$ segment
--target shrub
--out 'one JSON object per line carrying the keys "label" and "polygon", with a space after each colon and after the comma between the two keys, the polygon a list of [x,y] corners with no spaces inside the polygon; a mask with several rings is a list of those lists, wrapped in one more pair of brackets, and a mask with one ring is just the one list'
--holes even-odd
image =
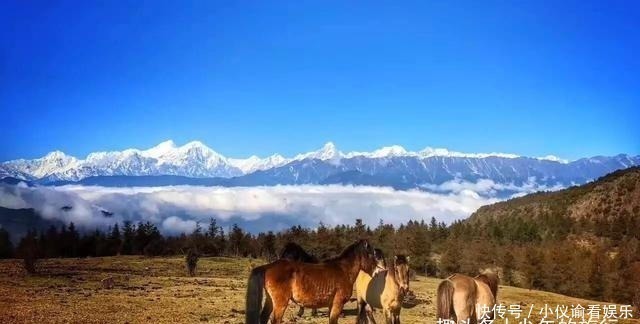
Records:
{"label": "shrub", "polygon": [[185,257],[185,261],[187,270],[189,276],[194,276],[196,275],[196,271],[197,263],[200,257],[200,253],[195,249],[189,249]]}

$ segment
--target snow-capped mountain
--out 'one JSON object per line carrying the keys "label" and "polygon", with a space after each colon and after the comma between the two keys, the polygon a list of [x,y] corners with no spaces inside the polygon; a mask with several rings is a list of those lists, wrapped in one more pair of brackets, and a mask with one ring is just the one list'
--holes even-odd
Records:
{"label": "snow-capped mountain", "polygon": [[[521,185],[533,181],[538,185],[550,186],[580,184],[594,179],[612,171],[640,164],[640,156],[619,155],[611,157],[591,157],[570,162],[553,156],[534,158],[502,153],[464,153],[429,147],[419,151],[409,151],[398,145],[385,147],[369,152],[342,152],[330,141],[317,151],[302,153],[289,158],[276,154],[263,158],[253,156],[244,159],[228,158],[196,140],[178,147],[173,141],[166,141],[146,150],[132,149],[121,151],[91,153],[84,160],[69,156],[59,151],[54,151],[39,159],[27,160],[22,159],[0,163],[0,178],[7,176],[44,183],[54,181],[79,181],[92,177],[91,184],[102,183],[94,177],[115,176],[179,176],[193,178],[220,178],[206,183],[212,185],[243,186],[289,184],[329,184],[333,183],[379,185],[405,189],[436,185],[452,180],[476,181],[480,179],[490,179],[496,183]],[[182,183],[180,179],[171,179],[171,183]]]}
{"label": "snow-capped mountain", "polygon": [[61,152],[53,152],[40,159],[7,161],[1,165],[5,172],[12,176],[29,180],[45,179],[50,180],[69,180],[74,181],[93,176],[105,176],[122,175],[131,176],[154,175],[177,175],[191,177],[230,177],[245,174],[242,170],[229,162],[227,158],[214,151],[202,143],[197,141],[190,142],[178,148],[173,141],[165,141],[154,147],[146,150],[128,149],[121,151],[91,153],[83,160],[68,156]]}

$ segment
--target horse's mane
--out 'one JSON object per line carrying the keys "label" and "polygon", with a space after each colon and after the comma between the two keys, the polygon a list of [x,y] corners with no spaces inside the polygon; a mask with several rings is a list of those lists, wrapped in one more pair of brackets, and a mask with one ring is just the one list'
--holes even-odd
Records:
{"label": "horse's mane", "polygon": [[408,260],[406,256],[404,255],[396,255],[395,258],[396,263],[399,264],[408,264]]}
{"label": "horse's mane", "polygon": [[386,262],[389,273],[393,278],[396,278],[396,265],[407,264],[408,264],[408,260],[406,256],[404,255],[395,255],[395,256],[392,260],[392,262]]}
{"label": "horse's mane", "polygon": [[497,295],[499,280],[499,278],[497,274],[493,272],[489,271],[486,271],[475,277],[478,279],[478,280],[488,285],[495,299],[496,297],[497,299]]}
{"label": "horse's mane", "polygon": [[320,261],[316,257],[308,253],[299,245],[293,242],[288,242],[282,250],[280,255],[280,259],[285,259],[293,261],[298,261],[308,263],[317,263]]}
{"label": "horse's mane", "polygon": [[331,258],[325,261],[333,261],[346,258],[351,257],[364,252],[365,250],[364,244],[368,242],[365,240],[360,240],[346,247],[338,256]]}
{"label": "horse's mane", "polygon": [[374,251],[374,257],[376,260],[377,263],[379,261],[377,260],[382,260],[382,266],[387,269],[387,265],[388,263],[386,259],[382,250],[377,248],[375,248]]}
{"label": "horse's mane", "polygon": [[394,259],[391,259],[391,262],[387,262],[386,259],[385,260],[387,275],[391,276],[391,278],[395,279],[393,280],[397,282],[396,279],[396,264]]}

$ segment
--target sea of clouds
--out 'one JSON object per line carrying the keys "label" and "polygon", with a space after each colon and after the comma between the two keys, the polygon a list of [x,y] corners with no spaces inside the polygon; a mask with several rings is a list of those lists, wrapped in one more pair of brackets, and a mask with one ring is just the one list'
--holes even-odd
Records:
{"label": "sea of clouds", "polygon": [[[401,191],[383,187],[330,185],[326,186],[312,185],[256,187],[217,187],[183,186],[121,188],[70,185],[54,187],[29,187],[24,184],[0,187],[0,206],[8,208],[35,208],[44,218],[72,222],[83,228],[105,227],[124,220],[140,221],[150,221],[157,224],[164,233],[174,234],[193,231],[198,221],[205,226],[212,216],[225,226],[236,223],[251,231],[277,230],[296,225],[314,227],[321,223],[327,225],[350,224],[359,218],[373,227],[381,220],[387,223],[398,224],[413,220],[428,220],[433,217],[446,223],[465,218],[480,207],[505,198],[499,194],[507,190],[512,197],[540,190],[555,190],[561,187],[536,186],[533,178],[531,184],[519,186],[497,184],[490,180],[481,180],[475,183],[455,180],[438,185],[428,185],[420,190]],[[104,210],[114,214],[106,217]]]}

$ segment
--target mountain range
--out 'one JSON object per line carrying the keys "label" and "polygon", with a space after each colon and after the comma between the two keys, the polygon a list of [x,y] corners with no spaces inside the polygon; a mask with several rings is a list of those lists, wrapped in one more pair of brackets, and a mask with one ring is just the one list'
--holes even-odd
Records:
{"label": "mountain range", "polygon": [[584,183],[616,170],[640,165],[640,157],[623,154],[612,156],[599,156],[568,161],[552,156],[537,158],[501,153],[463,153],[440,149],[428,148],[415,152],[396,145],[382,148],[371,152],[342,152],[331,142],[324,145],[321,149],[287,158],[278,154],[263,158],[255,156],[243,159],[225,157],[197,140],[178,147],[173,141],[166,141],[146,150],[132,149],[110,152],[95,152],[82,159],[57,151],[52,152],[41,158],[29,160],[21,159],[0,163],[0,178],[9,177],[44,184],[65,184],[72,183],[121,186],[140,186],[192,184],[234,186],[321,184],[340,184],[390,186],[398,189],[429,188],[451,181],[462,181],[475,182],[482,179],[489,179],[495,183],[519,186],[534,184],[541,187],[566,186]]}

